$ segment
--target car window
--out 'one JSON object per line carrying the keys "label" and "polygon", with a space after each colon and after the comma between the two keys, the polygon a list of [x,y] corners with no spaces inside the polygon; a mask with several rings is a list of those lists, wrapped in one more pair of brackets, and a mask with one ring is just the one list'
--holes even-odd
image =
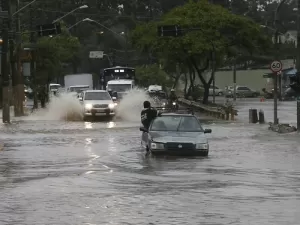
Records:
{"label": "car window", "polygon": [[247,87],[238,87],[237,90],[251,90]]}
{"label": "car window", "polygon": [[108,92],[86,92],[85,95],[85,100],[111,100],[111,97]]}
{"label": "car window", "polygon": [[160,117],[157,117],[153,122],[150,128],[151,131],[167,131],[196,132],[203,132],[203,129],[200,123],[196,117],[190,116],[164,116]]}

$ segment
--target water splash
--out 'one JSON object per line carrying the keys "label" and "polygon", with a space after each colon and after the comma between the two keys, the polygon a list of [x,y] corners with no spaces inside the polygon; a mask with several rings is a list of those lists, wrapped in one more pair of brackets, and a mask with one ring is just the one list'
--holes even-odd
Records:
{"label": "water splash", "polygon": [[51,100],[46,109],[40,109],[32,113],[28,118],[30,120],[56,120],[75,121],[79,121],[83,120],[82,110],[82,106],[76,96],[75,97],[73,93],[60,93],[62,94],[58,97],[52,97]]}
{"label": "water splash", "polygon": [[[61,93],[60,97],[52,97],[51,100],[46,109],[40,109],[36,111],[29,115],[26,119],[29,120],[47,120],[56,121],[60,120],[69,121],[83,121],[82,106],[76,97],[71,93]],[[118,105],[117,110],[116,116],[123,121],[132,122],[140,122],[140,113],[143,108],[143,102],[146,100],[150,101],[153,105],[153,100],[148,96],[144,90],[140,89],[134,89],[125,95]]]}
{"label": "water splash", "polygon": [[144,90],[136,88],[131,91],[126,95],[123,98],[120,102],[117,109],[117,117],[118,117],[125,121],[132,122],[140,122],[140,115],[141,111],[143,108],[143,102],[147,100],[151,102],[153,101],[149,97]]}

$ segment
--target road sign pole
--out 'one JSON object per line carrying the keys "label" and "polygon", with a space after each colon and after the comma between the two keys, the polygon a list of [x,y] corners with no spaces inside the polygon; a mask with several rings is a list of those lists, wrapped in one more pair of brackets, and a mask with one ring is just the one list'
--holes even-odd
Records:
{"label": "road sign pole", "polygon": [[279,123],[278,116],[278,76],[280,73],[282,69],[282,63],[280,61],[276,60],[272,62],[270,66],[270,70],[274,73],[274,106],[274,123],[275,125]]}
{"label": "road sign pole", "polygon": [[278,124],[279,123],[278,118],[278,76],[276,72],[274,75],[274,125]]}

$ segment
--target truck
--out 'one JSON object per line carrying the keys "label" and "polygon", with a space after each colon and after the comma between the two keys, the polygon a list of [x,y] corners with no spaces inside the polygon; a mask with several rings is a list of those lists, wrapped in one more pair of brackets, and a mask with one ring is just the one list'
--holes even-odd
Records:
{"label": "truck", "polygon": [[92,74],[88,74],[86,73],[84,74],[71,74],[65,75],[64,80],[65,84],[65,88],[67,92],[79,92],[82,90],[93,90],[93,78]]}
{"label": "truck", "polygon": [[117,92],[118,98],[120,99],[130,91],[134,88],[135,84],[134,80],[126,79],[119,79],[115,80],[111,80],[107,82],[107,85],[106,90],[114,92]]}

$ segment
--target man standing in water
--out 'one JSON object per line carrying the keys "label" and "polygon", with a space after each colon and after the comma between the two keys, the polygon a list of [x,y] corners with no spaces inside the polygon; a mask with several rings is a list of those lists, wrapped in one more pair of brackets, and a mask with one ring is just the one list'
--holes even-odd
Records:
{"label": "man standing in water", "polygon": [[[159,115],[158,111],[154,108],[151,107],[151,103],[148,101],[144,101],[143,105],[144,107],[144,108],[141,112],[141,121],[143,125],[146,129],[149,129],[149,127],[152,121]],[[144,135],[148,135],[147,134],[146,132],[143,132],[142,137],[142,139],[144,139]],[[146,155],[150,152],[149,151],[148,149]]]}
{"label": "man standing in water", "polygon": [[141,121],[143,125],[146,129],[149,129],[149,127],[153,119],[155,119],[158,115],[158,111],[154,108],[151,107],[151,103],[148,101],[144,101],[143,105],[144,107],[144,108],[141,113]]}

